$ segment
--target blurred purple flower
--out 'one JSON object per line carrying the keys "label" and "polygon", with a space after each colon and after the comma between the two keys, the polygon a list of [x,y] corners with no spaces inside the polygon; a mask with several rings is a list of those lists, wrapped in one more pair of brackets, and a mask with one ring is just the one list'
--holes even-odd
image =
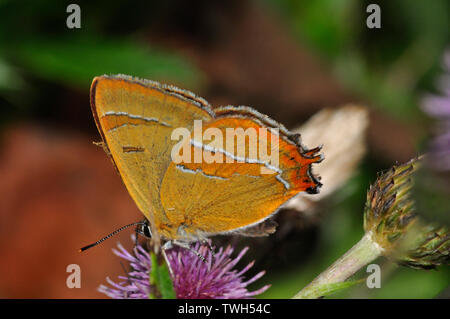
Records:
{"label": "blurred purple flower", "polygon": [[442,171],[450,171],[450,50],[444,57],[444,68],[446,72],[442,77],[438,85],[442,95],[427,95],[423,100],[422,109],[437,120],[436,135],[429,145],[430,155],[430,161],[435,169]]}
{"label": "blurred purple flower", "polygon": [[[247,286],[263,276],[266,272],[262,271],[245,282],[243,275],[254,265],[253,261],[240,271],[233,269],[249,248],[243,249],[235,259],[231,258],[234,249],[229,246],[225,249],[221,248],[213,256],[208,246],[196,243],[192,248],[205,257],[206,263],[189,250],[177,247],[166,252],[173,274],[172,278],[177,299],[216,299],[249,298],[262,293],[268,289],[270,284],[252,292],[248,291]],[[149,253],[140,246],[134,247],[134,256],[127,251],[122,245],[118,244],[118,250],[112,250],[116,255],[130,262],[132,270],[125,276],[119,276],[120,282],[116,283],[108,278],[106,280],[111,286],[100,285],[99,291],[115,299],[125,299],[129,298],[144,299],[148,298],[150,291],[149,275],[151,270],[151,261]]]}

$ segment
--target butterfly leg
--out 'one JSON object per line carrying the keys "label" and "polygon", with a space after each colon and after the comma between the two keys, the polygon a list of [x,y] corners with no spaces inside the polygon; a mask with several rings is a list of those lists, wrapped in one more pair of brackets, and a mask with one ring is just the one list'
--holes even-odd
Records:
{"label": "butterfly leg", "polygon": [[191,248],[189,243],[177,241],[175,240],[174,239],[173,244],[186,249],[190,251],[194,254],[204,262],[206,263],[206,260],[204,256],[202,255],[197,251]]}
{"label": "butterfly leg", "polygon": [[135,230],[135,247],[139,246],[138,245],[138,235],[141,234],[141,233],[138,227],[136,227]]}
{"label": "butterfly leg", "polygon": [[201,240],[201,243],[206,245],[210,251],[213,258],[215,257],[214,249],[213,248],[211,244],[211,240],[206,238]]}
{"label": "butterfly leg", "polygon": [[189,244],[189,243],[179,241],[175,240],[170,240],[172,241],[168,241],[162,246],[163,251],[165,250],[174,248],[175,245],[179,247],[185,248],[194,254],[204,262],[206,263],[206,259],[197,251],[191,248]]}
{"label": "butterfly leg", "polygon": [[163,256],[170,273],[171,278],[174,278],[174,274],[170,263],[167,256],[166,251],[167,250],[173,248],[171,241],[167,241],[162,247],[161,252]]}

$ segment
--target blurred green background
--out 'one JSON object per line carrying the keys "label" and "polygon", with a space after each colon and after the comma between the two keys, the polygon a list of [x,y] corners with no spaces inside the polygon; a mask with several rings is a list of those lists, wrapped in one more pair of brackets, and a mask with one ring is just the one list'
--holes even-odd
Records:
{"label": "blurred green background", "polygon": [[[413,0],[377,1],[381,8],[381,29],[368,29],[365,22],[368,15],[366,8],[372,1],[349,0],[181,1],[77,1],[81,8],[81,29],[70,29],[66,27],[68,1],[24,1],[2,0],[0,4],[0,128],[2,136],[25,123],[51,129],[52,134],[78,134],[88,143],[99,139],[89,106],[89,86],[95,75],[122,73],[174,84],[202,95],[213,105],[234,104],[250,105],[292,128],[322,108],[357,102],[370,107],[369,150],[355,176],[323,205],[319,220],[289,234],[273,248],[281,253],[267,252],[266,258],[255,266],[255,272],[266,268],[267,274],[253,286],[260,287],[264,281],[273,285],[262,297],[271,298],[288,298],[292,296],[360,239],[363,234],[362,221],[365,195],[377,172],[409,159],[422,150],[430,134],[433,123],[419,108],[421,96],[435,91],[436,78],[442,73],[441,59],[450,42],[450,2],[446,0],[421,1]],[[450,270],[444,266],[435,271],[420,271],[397,267],[380,257],[383,273],[381,289],[368,289],[362,284],[332,296],[338,298],[433,298],[439,296],[449,297]],[[102,297],[93,291],[59,293],[68,288],[52,289],[50,277],[40,289],[33,289],[33,283],[14,285],[14,279],[0,278],[0,297]],[[2,223],[0,234],[3,238],[13,230],[4,223],[15,218],[16,211],[9,210],[3,205],[0,212]],[[77,229],[79,241],[92,241],[95,231],[83,237],[83,229]],[[15,256],[14,252],[0,260],[5,268]],[[99,237],[112,229],[106,226],[96,230]],[[57,227],[64,227],[71,217],[66,215]],[[112,276],[108,269],[103,269],[103,277]],[[109,263],[119,263],[110,253]],[[2,144],[2,157],[9,150]],[[44,258],[36,263],[43,265],[49,259]],[[12,184],[4,184],[3,188],[13,188]],[[244,241],[251,247],[253,239]],[[17,171],[24,172],[24,167],[16,167]]]}

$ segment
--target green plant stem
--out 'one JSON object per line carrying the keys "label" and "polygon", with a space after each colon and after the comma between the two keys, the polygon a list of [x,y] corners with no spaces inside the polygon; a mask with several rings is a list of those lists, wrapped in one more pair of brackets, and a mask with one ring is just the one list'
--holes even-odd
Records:
{"label": "green plant stem", "polygon": [[[149,282],[151,287],[155,287],[155,290],[158,286],[159,284],[159,267],[157,259],[157,257],[154,252],[150,252],[151,260],[151,270],[149,278]],[[154,291],[150,290],[149,297],[149,299],[155,299],[157,298],[156,293],[158,291]]]}
{"label": "green plant stem", "polygon": [[356,244],[334,263],[327,269],[314,279],[312,282],[293,297],[295,299],[314,299],[323,296],[324,287],[330,284],[342,282],[351,276],[364,266],[381,255],[382,248],[371,239],[371,233],[366,233],[358,243]]}

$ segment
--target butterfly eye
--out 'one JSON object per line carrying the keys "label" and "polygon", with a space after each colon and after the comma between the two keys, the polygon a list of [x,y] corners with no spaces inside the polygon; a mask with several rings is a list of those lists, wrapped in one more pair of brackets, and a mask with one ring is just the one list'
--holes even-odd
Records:
{"label": "butterfly eye", "polygon": [[142,225],[142,231],[143,235],[149,238],[153,237],[152,236],[151,230],[149,225]]}
{"label": "butterfly eye", "polygon": [[[147,238],[151,238],[152,236],[150,225],[149,225],[147,220],[144,220],[144,221],[137,224],[136,229],[136,235],[138,234],[143,236]],[[136,238],[137,240],[137,237]]]}

